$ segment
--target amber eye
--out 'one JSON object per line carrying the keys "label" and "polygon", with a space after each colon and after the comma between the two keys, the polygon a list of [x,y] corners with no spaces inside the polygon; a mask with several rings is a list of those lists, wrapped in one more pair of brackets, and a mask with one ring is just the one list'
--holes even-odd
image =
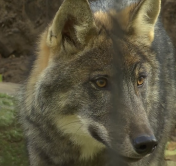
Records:
{"label": "amber eye", "polygon": [[140,86],[144,84],[145,78],[144,76],[140,76],[137,81],[137,86]]}
{"label": "amber eye", "polygon": [[107,85],[107,79],[103,78],[100,78],[95,81],[96,85],[100,88],[105,88]]}

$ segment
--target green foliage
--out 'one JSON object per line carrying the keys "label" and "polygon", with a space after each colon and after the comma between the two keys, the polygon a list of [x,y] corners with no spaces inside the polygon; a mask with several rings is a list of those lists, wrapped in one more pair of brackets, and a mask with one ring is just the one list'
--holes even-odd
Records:
{"label": "green foliage", "polygon": [[9,96],[4,94],[0,94],[0,148],[0,166],[27,166],[28,164],[27,156],[25,148],[24,140],[20,126],[17,121],[16,114],[15,106],[15,102],[13,98]]}
{"label": "green foliage", "polygon": [[2,75],[0,73],[0,82],[2,82]]}

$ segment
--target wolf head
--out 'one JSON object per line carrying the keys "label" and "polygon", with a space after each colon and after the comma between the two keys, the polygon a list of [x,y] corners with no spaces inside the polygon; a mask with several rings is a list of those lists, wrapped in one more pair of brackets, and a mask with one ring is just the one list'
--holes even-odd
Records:
{"label": "wolf head", "polygon": [[[137,160],[154,151],[157,145],[157,141],[161,139],[158,135],[159,126],[157,117],[163,118],[159,109],[159,97],[158,93],[159,89],[158,83],[159,65],[156,59],[159,54],[158,50],[153,49],[152,45],[155,38],[155,30],[160,10],[160,0],[142,0],[138,3],[132,5],[117,13],[114,9],[105,12],[99,11],[92,13],[87,0],[65,0],[56,14],[51,24],[42,36],[38,53],[39,55],[35,63],[31,77],[28,84],[28,88],[32,94],[31,101],[35,100],[35,105],[39,119],[48,118],[53,125],[57,126],[58,130],[64,135],[68,135],[72,141],[82,149],[82,158],[91,158],[103,149],[108,148],[127,159]],[[37,93],[33,94],[32,86]]]}

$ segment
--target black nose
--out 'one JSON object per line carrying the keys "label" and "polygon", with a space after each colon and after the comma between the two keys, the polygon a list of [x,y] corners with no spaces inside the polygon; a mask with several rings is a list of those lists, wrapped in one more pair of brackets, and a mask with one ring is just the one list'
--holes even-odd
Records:
{"label": "black nose", "polygon": [[157,141],[155,137],[153,136],[142,136],[135,138],[133,141],[133,145],[137,153],[141,155],[145,155],[149,154],[153,152],[157,146]]}

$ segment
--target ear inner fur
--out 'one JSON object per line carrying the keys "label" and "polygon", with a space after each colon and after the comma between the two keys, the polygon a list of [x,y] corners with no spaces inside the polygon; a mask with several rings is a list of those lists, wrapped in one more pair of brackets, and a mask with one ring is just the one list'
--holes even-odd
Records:
{"label": "ear inner fur", "polygon": [[132,10],[127,29],[128,33],[137,37],[140,41],[142,37],[144,43],[148,45],[150,45],[154,39],[154,28],[160,12],[161,4],[161,0],[154,0],[156,1],[150,0],[143,0],[141,1],[132,7],[133,8]]}
{"label": "ear inner fur", "polygon": [[50,27],[49,28],[47,39],[47,43],[49,47],[53,48],[60,45],[62,41],[62,39],[63,31],[64,27],[71,17],[71,19],[75,21],[71,23],[73,24],[69,24],[75,29],[76,32],[75,33],[77,40],[78,41],[82,44],[85,44],[86,40],[90,34],[94,29],[95,31],[95,25],[93,20],[93,16],[91,11],[87,0],[75,0],[77,1],[69,0],[65,0],[56,14],[52,23]]}

